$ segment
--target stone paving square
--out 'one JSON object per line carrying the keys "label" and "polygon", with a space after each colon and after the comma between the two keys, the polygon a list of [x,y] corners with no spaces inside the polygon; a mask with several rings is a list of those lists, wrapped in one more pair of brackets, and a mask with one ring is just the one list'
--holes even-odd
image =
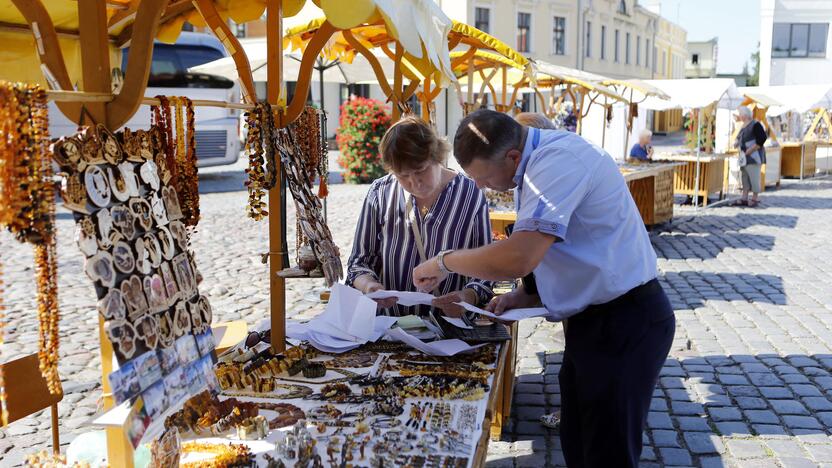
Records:
{"label": "stone paving square", "polygon": [[[677,312],[677,335],[650,407],[642,466],[807,467],[832,466],[832,306],[832,263],[829,258],[832,223],[832,180],[820,178],[803,181],[784,181],[778,190],[766,190],[757,209],[718,206],[694,212],[678,205],[672,224],[649,234],[659,259],[659,278]],[[200,288],[213,304],[215,321],[244,320],[251,326],[268,315],[268,269],[259,259],[267,249],[267,222],[257,223],[245,218],[246,192],[242,190],[243,172],[219,168],[200,172],[202,220],[192,242],[204,280]],[[540,426],[537,416],[559,409],[560,399],[557,377],[564,341],[561,325],[533,318],[520,323],[517,376],[511,419],[500,440],[489,445],[488,467],[564,466],[563,452],[557,434]],[[97,412],[101,394],[97,320],[93,288],[83,273],[82,257],[74,242],[73,223],[68,211],[58,210],[59,295],[62,315],[60,372],[66,394],[59,405],[61,442],[64,448],[80,433],[88,430],[83,424]],[[32,277],[32,252],[3,233],[0,237],[7,319],[4,359],[11,359],[37,351],[37,327]],[[41,413],[17,422],[0,432],[0,466],[18,466],[26,455],[49,445],[49,413]],[[331,185],[328,219],[345,264],[351,250],[354,226],[368,186]],[[287,315],[293,319],[308,319],[323,309],[314,299],[321,280],[287,280]],[[294,242],[294,207],[288,209],[290,248]]]}

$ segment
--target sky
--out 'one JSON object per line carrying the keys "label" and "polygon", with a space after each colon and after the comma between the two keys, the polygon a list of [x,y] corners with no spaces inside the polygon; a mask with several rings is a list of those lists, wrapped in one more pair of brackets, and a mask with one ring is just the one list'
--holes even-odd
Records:
{"label": "sky", "polygon": [[[749,72],[753,71],[753,67],[749,60],[752,53],[756,51],[759,39],[760,19],[760,0],[660,0],[662,16],[686,29],[688,41],[707,40],[715,36],[719,38],[718,45],[717,73],[741,73],[744,63],[749,62]],[[653,3],[657,0],[640,2],[641,4]]]}

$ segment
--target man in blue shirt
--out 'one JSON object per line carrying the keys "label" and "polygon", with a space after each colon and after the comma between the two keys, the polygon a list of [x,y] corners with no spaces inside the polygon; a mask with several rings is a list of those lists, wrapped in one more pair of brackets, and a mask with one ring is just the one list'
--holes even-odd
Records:
{"label": "man in blue shirt", "polygon": [[565,351],[559,377],[562,398],[560,436],[568,466],[610,467],[637,466],[642,448],[642,433],[659,373],[669,351],[675,331],[675,318],[669,302],[657,280],[656,257],[637,209],[615,162],[605,151],[570,132],[523,127],[506,114],[481,109],[463,119],[454,139],[454,154],[463,169],[481,186],[500,191],[516,188],[517,220],[512,234],[506,240],[471,250],[445,251],[414,269],[414,284],[423,291],[430,291],[450,272],[491,280],[508,280],[534,273],[536,294],[526,284],[488,304],[497,315],[508,309],[542,304],[549,311],[548,320],[568,320]]}
{"label": "man in blue shirt", "polygon": [[639,135],[639,141],[631,148],[629,158],[646,161],[652,159],[653,149],[651,144],[652,132],[647,129],[643,129]]}

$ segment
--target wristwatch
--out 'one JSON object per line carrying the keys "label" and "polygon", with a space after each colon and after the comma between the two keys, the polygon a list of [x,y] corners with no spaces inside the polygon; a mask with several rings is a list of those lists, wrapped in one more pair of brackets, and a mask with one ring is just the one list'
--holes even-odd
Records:
{"label": "wristwatch", "polygon": [[437,261],[440,271],[444,274],[449,274],[453,273],[445,264],[444,260],[444,256],[454,251],[452,250],[445,250],[440,252],[437,256]]}

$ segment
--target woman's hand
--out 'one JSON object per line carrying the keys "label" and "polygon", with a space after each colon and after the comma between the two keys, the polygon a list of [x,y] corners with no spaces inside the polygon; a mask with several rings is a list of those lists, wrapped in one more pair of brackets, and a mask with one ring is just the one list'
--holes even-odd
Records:
{"label": "woman's hand", "polygon": [[440,270],[437,257],[433,257],[415,268],[413,272],[413,281],[418,290],[422,292],[429,292],[436,288],[447,276],[447,275]]}
{"label": "woman's hand", "polygon": [[495,296],[486,307],[487,310],[499,316],[506,311],[512,309],[534,307],[538,305],[540,300],[538,295],[531,295],[526,293],[525,289],[521,286],[508,293],[499,296]]}
{"label": "woman's hand", "polygon": [[466,302],[470,304],[475,304],[477,301],[477,294],[471,289],[466,288],[460,291],[455,291],[442,296],[438,297],[432,301],[432,306],[441,309],[444,315],[455,318],[459,318],[464,314],[465,310],[464,308],[456,303],[461,302]]}
{"label": "woman's hand", "polygon": [[[374,299],[377,304],[379,309],[383,309],[392,307],[397,304],[397,300],[394,296],[389,298]],[[369,294],[373,292],[386,289],[381,283],[377,282],[372,282],[365,286],[363,293],[365,294]]]}

